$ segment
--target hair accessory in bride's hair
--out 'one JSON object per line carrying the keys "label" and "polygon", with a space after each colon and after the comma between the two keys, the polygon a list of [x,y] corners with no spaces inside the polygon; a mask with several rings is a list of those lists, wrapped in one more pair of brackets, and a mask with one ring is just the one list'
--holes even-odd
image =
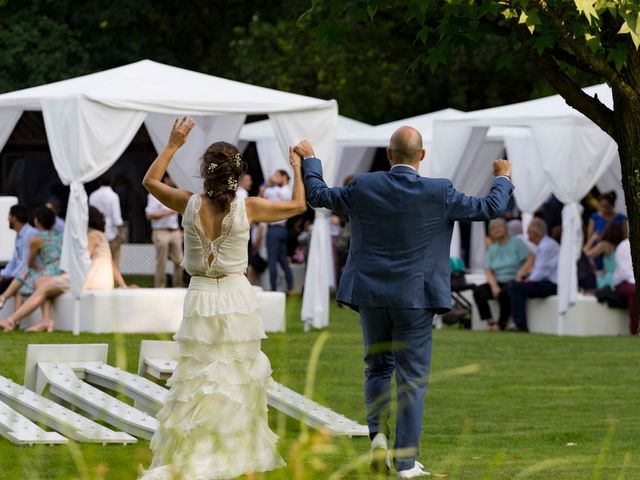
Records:
{"label": "hair accessory in bride's hair", "polygon": [[239,152],[234,157],[233,161],[234,161],[235,166],[238,168],[240,168],[242,164],[242,158]]}
{"label": "hair accessory in bride's hair", "polygon": [[209,173],[213,173],[215,169],[218,165],[215,163],[210,163],[207,168],[207,170]]}
{"label": "hair accessory in bride's hair", "polygon": [[212,197],[214,195],[214,191],[212,190],[206,192],[208,196]]}
{"label": "hair accessory in bride's hair", "polygon": [[238,187],[238,181],[233,178],[234,177],[229,177],[228,180],[228,189],[232,191],[236,191]]}

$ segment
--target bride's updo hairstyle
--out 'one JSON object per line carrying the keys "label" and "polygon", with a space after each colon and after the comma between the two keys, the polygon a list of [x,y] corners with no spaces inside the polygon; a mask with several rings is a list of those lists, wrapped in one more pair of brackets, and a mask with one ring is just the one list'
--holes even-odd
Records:
{"label": "bride's updo hairstyle", "polygon": [[204,182],[204,190],[209,200],[217,206],[222,211],[226,210],[235,197],[238,186],[238,181],[243,172],[243,163],[239,150],[233,145],[226,142],[216,142],[208,147],[202,158],[201,169],[201,176]]}

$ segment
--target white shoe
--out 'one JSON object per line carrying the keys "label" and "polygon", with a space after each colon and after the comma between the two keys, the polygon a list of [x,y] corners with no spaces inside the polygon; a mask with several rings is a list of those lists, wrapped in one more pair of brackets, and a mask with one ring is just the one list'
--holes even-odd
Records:
{"label": "white shoe", "polygon": [[[379,433],[375,435],[372,441],[371,448],[371,470],[378,473],[388,473],[391,469],[391,460],[388,448],[388,440],[385,434]],[[383,455],[384,457],[384,461],[382,461]]]}
{"label": "white shoe", "polygon": [[400,478],[405,479],[418,478],[422,477],[431,476],[431,473],[423,470],[424,466],[420,462],[416,461],[413,468],[405,470],[400,470],[396,472],[397,476]]}

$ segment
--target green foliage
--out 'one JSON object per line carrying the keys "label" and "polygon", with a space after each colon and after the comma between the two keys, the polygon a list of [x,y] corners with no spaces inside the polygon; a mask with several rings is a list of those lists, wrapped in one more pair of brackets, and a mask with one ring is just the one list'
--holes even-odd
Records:
{"label": "green foliage", "polygon": [[475,2],[454,0],[417,0],[381,2],[377,0],[364,0],[349,3],[345,6],[344,2],[328,0],[315,0],[315,8],[328,10],[331,17],[339,15],[346,20],[340,23],[347,29],[354,22],[366,21],[365,12],[374,12],[378,17],[391,10],[403,12],[404,20],[416,34],[416,38],[426,46],[428,52],[422,59],[432,70],[448,62],[457,47],[485,41],[488,33],[498,34],[511,40],[515,49],[532,49],[539,53],[556,53],[559,48],[567,53],[572,52],[572,42],[589,48],[598,58],[611,62],[615,68],[622,69],[631,44],[634,48],[640,47],[640,3],[636,0],[502,0],[480,0]]}
{"label": "green foliage", "polygon": [[[428,50],[410,28],[404,28],[405,12],[401,9],[386,9],[388,1],[371,1],[360,10],[350,10],[357,2],[343,3],[339,9],[340,17],[330,17],[330,7],[316,3],[311,10],[309,0],[292,0],[276,2],[195,0],[183,9],[172,4],[150,0],[103,2],[91,0],[81,6],[70,0],[31,0],[27,2],[7,2],[0,17],[0,93],[60,80],[117,66],[147,58],[164,63],[263,86],[324,98],[337,98],[342,114],[373,124],[394,120],[448,107],[470,110],[526,100],[534,96],[551,93],[551,89],[519,52],[511,53],[510,40],[496,37],[458,45],[434,63],[448,61],[440,76],[433,76],[427,67]],[[432,35],[443,33],[416,1],[406,13],[425,23],[419,36],[427,41]],[[513,86],[507,91],[500,87],[506,84]]]}
{"label": "green foliage", "polygon": [[[495,71],[496,62],[511,48],[507,40],[495,36],[485,41],[457,46],[448,58],[448,64],[436,78],[421,63],[426,59],[426,49],[416,40],[412,29],[403,28],[404,18],[401,10],[392,9],[381,11],[384,2],[372,2],[368,9],[354,10],[340,7],[333,18],[327,6],[317,4],[294,24],[286,18],[256,15],[246,27],[237,27],[229,47],[233,58],[234,78],[247,82],[294,92],[338,100],[341,114],[374,124],[412,116],[448,107],[470,110],[528,99],[533,94],[549,94],[551,90],[531,65],[518,53],[509,55],[511,65],[518,75],[505,70]],[[430,25],[424,25],[422,35],[429,35],[436,29]],[[514,87],[507,92],[500,87],[508,83]],[[374,23],[370,22],[370,15],[376,13]],[[299,11],[303,11],[305,2],[300,2]],[[344,15],[345,21],[335,21]]]}

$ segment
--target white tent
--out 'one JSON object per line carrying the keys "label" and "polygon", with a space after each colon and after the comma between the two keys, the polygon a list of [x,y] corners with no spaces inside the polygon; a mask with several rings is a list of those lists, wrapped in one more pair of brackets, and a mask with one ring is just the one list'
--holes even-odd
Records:
{"label": "white tent", "polygon": [[[582,247],[582,229],[580,201],[601,178],[610,186],[616,184],[616,172],[611,166],[617,156],[617,146],[611,138],[582,114],[567,105],[562,97],[558,95],[527,102],[473,112],[459,117],[435,122],[434,129],[433,158],[434,175],[452,178],[459,171],[481,171],[490,167],[472,161],[474,154],[482,144],[490,127],[520,127],[528,130],[521,134],[505,134],[504,139],[508,155],[514,163],[513,181],[516,187],[516,199],[522,211],[532,213],[551,192],[565,204],[563,212],[563,233],[560,256],[558,290],[560,314],[565,312],[577,297],[577,281],[576,262]],[[595,95],[608,106],[612,106],[612,93],[605,84],[584,89],[590,95]]]}
{"label": "white tent", "polygon": [[[164,145],[174,118],[181,115],[193,115],[198,123],[186,147],[178,153],[169,171],[179,186],[196,191],[200,189],[197,166],[204,148],[214,140],[225,140],[235,143],[246,114],[269,114],[283,157],[289,145],[304,137],[312,140],[329,176],[333,170],[335,158],[335,132],[337,117],[337,103],[245,84],[144,60],[114,69],[59,82],[0,95],[0,150],[24,110],[41,110],[55,168],[64,184],[71,186],[63,241],[62,267],[71,275],[71,293],[79,297],[90,262],[87,253],[87,198],[83,183],[96,179],[115,163],[144,122],[157,149]],[[326,252],[330,251],[328,225],[316,233],[319,242]]]}
{"label": "white tent", "polygon": [[[283,169],[291,173],[291,169],[286,158],[282,158],[272,124],[269,120],[245,124],[240,131],[239,137],[241,149],[245,149],[248,142],[255,142],[264,178],[269,176],[278,169]],[[348,155],[341,151],[344,144],[357,132],[371,128],[368,124],[339,115],[337,120],[336,135],[337,152],[336,161],[336,179],[339,180],[345,177],[341,172],[344,163],[351,164],[359,164],[360,160],[372,161],[372,155],[366,156],[364,151],[359,155],[355,148],[349,149]],[[362,171],[355,166],[354,172]]]}

